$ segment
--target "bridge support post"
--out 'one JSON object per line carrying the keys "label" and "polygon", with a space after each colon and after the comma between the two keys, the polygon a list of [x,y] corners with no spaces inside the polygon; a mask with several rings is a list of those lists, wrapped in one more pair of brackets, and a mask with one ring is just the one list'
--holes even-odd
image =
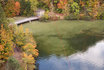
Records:
{"label": "bridge support post", "polygon": [[31,20],[28,22],[31,23]]}

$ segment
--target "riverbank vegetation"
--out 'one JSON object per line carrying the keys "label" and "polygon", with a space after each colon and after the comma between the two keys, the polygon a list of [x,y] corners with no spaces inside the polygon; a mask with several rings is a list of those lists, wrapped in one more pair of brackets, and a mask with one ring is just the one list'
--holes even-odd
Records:
{"label": "riverbank vegetation", "polygon": [[0,0],[0,4],[1,3],[4,10],[4,13],[5,11],[7,17],[22,16],[31,16],[36,15],[36,11],[39,9],[41,9],[45,10],[45,11],[48,16],[44,15],[44,18],[48,19],[47,18],[54,20],[60,19],[77,20],[77,19],[84,20],[89,20],[100,19],[104,19],[104,1],[102,0],[44,0],[46,1],[42,0]]}
{"label": "riverbank vegetation", "polygon": [[1,3],[0,5],[0,70],[33,70],[37,67],[35,67],[35,61],[36,63],[35,59],[38,55],[38,50],[36,48],[36,41],[35,43],[34,39],[32,35],[32,33],[30,33],[28,29],[24,30],[22,26],[17,27],[16,25],[9,24],[9,22],[6,17],[2,7],[1,8]]}

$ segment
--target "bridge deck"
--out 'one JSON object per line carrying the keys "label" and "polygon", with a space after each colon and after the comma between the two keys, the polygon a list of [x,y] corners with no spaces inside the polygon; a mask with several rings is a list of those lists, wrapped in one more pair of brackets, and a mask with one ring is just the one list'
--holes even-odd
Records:
{"label": "bridge deck", "polygon": [[15,22],[15,24],[19,25],[20,24],[27,22],[30,22],[34,20],[38,20],[40,18],[38,17],[28,17],[30,18],[26,18],[22,20],[22,19]]}

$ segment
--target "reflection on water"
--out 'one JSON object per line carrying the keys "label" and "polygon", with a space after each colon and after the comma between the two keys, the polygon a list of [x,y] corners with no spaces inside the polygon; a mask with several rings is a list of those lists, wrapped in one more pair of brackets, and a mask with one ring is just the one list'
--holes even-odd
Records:
{"label": "reflection on water", "polygon": [[93,45],[97,42],[103,39],[104,37],[104,33],[102,36],[102,33],[96,32],[94,32],[90,30],[85,30],[87,31],[82,31],[82,32],[71,36],[71,33],[70,32],[65,35],[63,34],[61,37],[56,34],[57,35],[51,35],[51,34],[46,36],[42,35],[44,36],[38,36],[40,37],[35,36],[37,37],[34,37],[38,39],[36,40],[38,43],[39,57],[40,57],[44,58],[42,57],[48,58],[48,56],[55,54],[57,56],[62,56],[60,55],[68,56],[74,53],[77,53],[79,51],[83,51],[83,52],[87,50],[89,47]]}
{"label": "reflection on water", "polygon": [[84,52],[80,52],[67,56],[59,56],[59,57],[55,55],[51,55],[47,58],[40,58],[37,63],[39,63],[39,70],[104,70],[104,40],[98,42],[94,45],[92,47],[91,45],[89,49]]}

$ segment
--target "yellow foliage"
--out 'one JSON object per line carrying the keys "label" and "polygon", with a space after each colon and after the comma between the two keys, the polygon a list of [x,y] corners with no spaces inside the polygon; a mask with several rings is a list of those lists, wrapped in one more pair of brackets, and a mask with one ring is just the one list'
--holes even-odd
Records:
{"label": "yellow foliage", "polygon": [[27,42],[28,43],[36,44],[36,42],[35,42],[33,37],[31,33],[30,33],[28,29],[25,30],[25,32],[22,25],[18,27],[17,26],[15,31],[14,34],[14,41],[16,44],[16,45],[20,47],[20,46],[24,46]]}
{"label": "yellow foliage", "polygon": [[2,45],[0,45],[0,52],[4,50],[4,46]]}
{"label": "yellow foliage", "polygon": [[14,41],[17,45],[18,46],[23,46],[25,43],[25,36],[24,31],[22,25],[18,27],[17,26],[15,31],[14,34]]}
{"label": "yellow foliage", "polygon": [[[29,55],[24,52],[23,53],[23,58],[22,58],[25,63],[26,63],[25,70],[28,70],[26,69],[31,70],[33,70],[35,67],[34,63],[35,65],[35,60],[33,56],[32,55],[32,54]],[[29,69],[29,68],[30,68],[31,69]]]}
{"label": "yellow foliage", "polygon": [[38,50],[34,48],[36,48],[36,45],[32,45],[31,43],[27,43],[26,45],[22,47],[24,51],[28,54],[32,54],[35,58],[36,57],[40,54],[38,54]]}
{"label": "yellow foliage", "polygon": [[8,31],[3,28],[3,25],[1,25],[0,36],[0,61],[1,59],[4,60],[9,59],[7,58],[13,54],[13,45],[12,38],[13,40],[12,35],[12,33],[9,29]]}
{"label": "yellow foliage", "polygon": [[91,0],[89,1],[89,5],[91,12],[90,10],[89,15],[93,17],[95,20],[98,15],[99,3],[99,1],[97,0],[93,0],[95,1]]}

